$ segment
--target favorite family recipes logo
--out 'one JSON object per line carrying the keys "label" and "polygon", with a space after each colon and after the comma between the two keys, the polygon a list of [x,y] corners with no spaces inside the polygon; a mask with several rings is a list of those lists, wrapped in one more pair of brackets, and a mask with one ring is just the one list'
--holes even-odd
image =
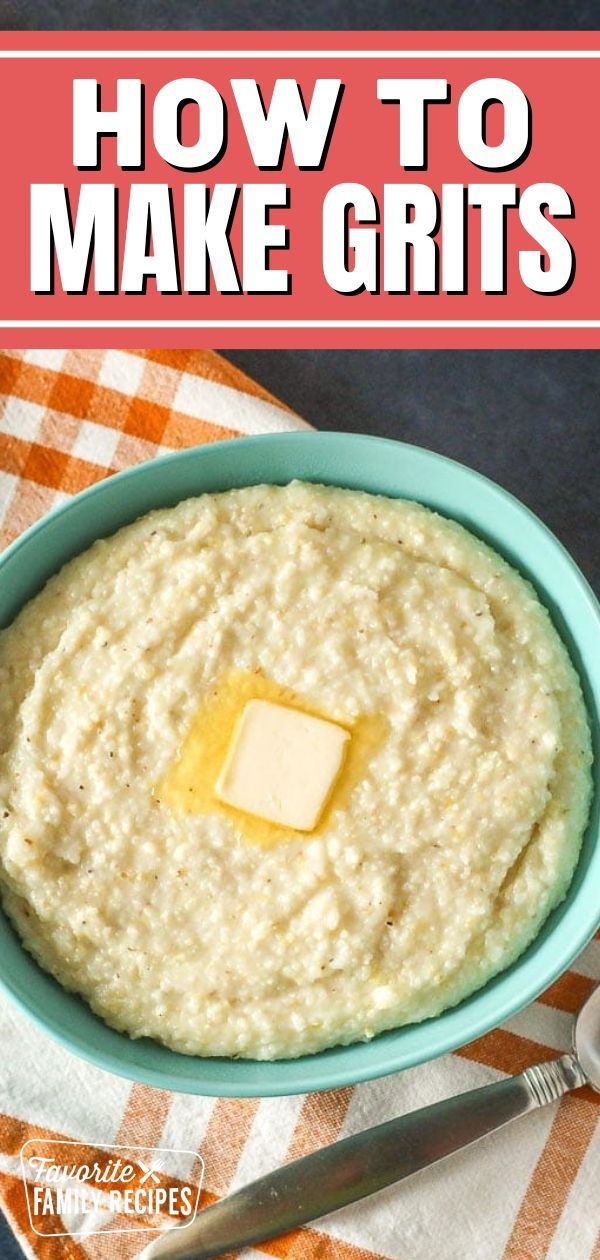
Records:
{"label": "favorite family recipes logo", "polygon": [[24,1144],[21,1153],[21,1165],[30,1222],[35,1234],[46,1236],[87,1235],[104,1232],[132,1232],[141,1229],[159,1231],[174,1225],[190,1225],[198,1212],[204,1163],[194,1151],[119,1145],[90,1145],[63,1140],[31,1139]]}
{"label": "favorite family recipes logo", "polygon": [[473,344],[467,330],[517,328],[539,346],[541,329],[600,329],[600,261],[596,247],[600,173],[586,150],[585,121],[596,117],[598,47],[569,34],[444,34],[389,33],[300,34],[259,32],[108,34],[91,46],[85,33],[33,36],[29,52],[20,36],[2,33],[1,116],[20,120],[0,136],[11,191],[2,204],[0,324],[9,332],[34,327],[76,331],[78,344],[99,345],[98,329],[128,345],[128,329],[144,335],[144,344],[165,344],[165,329],[179,345],[183,330],[193,330],[193,344],[261,345],[268,327],[272,344],[313,344],[316,327],[327,345],[398,344],[397,331],[460,330],[462,344]]}

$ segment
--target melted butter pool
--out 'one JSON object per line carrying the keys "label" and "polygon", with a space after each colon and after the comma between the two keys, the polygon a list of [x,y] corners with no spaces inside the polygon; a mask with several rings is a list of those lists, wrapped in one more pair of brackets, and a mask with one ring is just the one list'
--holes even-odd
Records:
{"label": "melted butter pool", "polygon": [[[350,794],[365,772],[373,754],[383,738],[385,724],[383,719],[373,715],[364,715],[355,720],[345,720],[343,715],[331,715],[313,706],[292,690],[277,683],[259,672],[232,671],[224,675],[210,691],[194,718],[177,756],[154,791],[154,799],[178,815],[218,813],[226,817],[245,839],[266,846],[295,837],[307,839],[325,833],[333,810],[344,808]],[[228,805],[216,797],[215,788],[237,722],[246,704],[253,699],[267,700],[334,722],[348,730],[351,736],[343,766],[316,829],[308,833],[277,825]]]}

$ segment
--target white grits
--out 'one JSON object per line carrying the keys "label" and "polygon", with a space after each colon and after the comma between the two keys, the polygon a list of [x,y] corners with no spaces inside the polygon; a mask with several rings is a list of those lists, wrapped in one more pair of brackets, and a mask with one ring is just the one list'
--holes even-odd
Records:
{"label": "white grits", "polygon": [[[590,799],[590,737],[578,680],[549,618],[529,586],[500,558],[464,529],[412,503],[295,483],[206,495],[148,515],[68,564],[0,636],[0,851],[4,905],[29,950],[65,987],[78,991],[108,1023],[134,1037],[149,1035],[186,1054],[281,1058],[370,1037],[381,1030],[433,1015],[463,998],[519,956],[567,890],[578,855]],[[332,719],[349,724],[366,713],[385,719],[386,731],[346,803],[332,810],[323,834],[291,837],[268,848],[252,842],[220,813],[178,815],[153,800],[153,788],[173,762],[197,711],[225,671],[262,671]]]}

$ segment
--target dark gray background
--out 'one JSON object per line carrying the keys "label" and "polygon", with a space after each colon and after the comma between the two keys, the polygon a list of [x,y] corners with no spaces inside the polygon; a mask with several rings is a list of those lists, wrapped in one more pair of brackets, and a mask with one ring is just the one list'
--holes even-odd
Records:
{"label": "dark gray background", "polygon": [[599,0],[435,0],[0,0],[0,25],[9,29],[253,29],[476,29],[594,29],[600,26]]}
{"label": "dark gray background", "polygon": [[471,465],[504,485],[538,513],[572,552],[590,580],[600,591],[600,549],[598,545],[598,511],[600,507],[600,353],[593,351],[261,351],[225,351],[229,358],[264,384],[317,427],[367,432],[400,439],[436,450]]}
{"label": "dark gray background", "polygon": [[[498,480],[538,512],[575,555],[589,578],[600,588],[600,556],[598,552],[597,509],[600,502],[600,355],[593,352],[406,352],[266,351],[231,352],[228,356],[320,428],[363,431],[401,438],[458,458]],[[0,26],[6,29],[257,29],[595,29],[600,27],[600,2],[589,0],[371,0],[147,0],[0,0]],[[0,1260],[20,1260],[22,1252],[0,1220]]]}

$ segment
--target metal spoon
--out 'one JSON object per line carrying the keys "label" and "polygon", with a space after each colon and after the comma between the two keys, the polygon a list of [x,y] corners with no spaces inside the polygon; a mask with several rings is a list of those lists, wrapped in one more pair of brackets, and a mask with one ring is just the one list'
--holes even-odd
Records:
{"label": "metal spoon", "polygon": [[144,1251],[142,1260],[205,1260],[271,1238],[330,1213],[397,1182],[471,1144],[529,1112],[559,1099],[566,1093],[587,1083],[600,1093],[600,989],[598,985],[581,1010],[574,1025],[573,1050],[552,1061],[529,1067],[521,1074],[451,1098],[377,1126],[290,1163],[202,1211],[192,1226],[171,1228]]}

